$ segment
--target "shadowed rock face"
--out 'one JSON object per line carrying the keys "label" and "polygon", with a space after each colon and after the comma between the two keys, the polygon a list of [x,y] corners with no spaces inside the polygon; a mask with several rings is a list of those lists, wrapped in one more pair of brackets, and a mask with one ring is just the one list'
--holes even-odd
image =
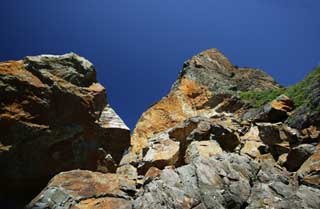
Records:
{"label": "shadowed rock face", "polygon": [[21,61],[15,61],[0,63],[0,128],[1,132],[0,141],[0,177],[1,193],[13,193],[17,198],[19,195],[26,196],[33,192],[38,192],[40,188],[44,186],[52,176],[60,172],[74,169],[107,170],[107,163],[105,158],[109,153],[115,162],[119,162],[124,151],[128,147],[130,140],[130,132],[128,128],[108,104],[106,98],[106,89],[96,81],[96,72],[92,64],[87,60],[73,53],[60,56],[47,55],[28,57]]}

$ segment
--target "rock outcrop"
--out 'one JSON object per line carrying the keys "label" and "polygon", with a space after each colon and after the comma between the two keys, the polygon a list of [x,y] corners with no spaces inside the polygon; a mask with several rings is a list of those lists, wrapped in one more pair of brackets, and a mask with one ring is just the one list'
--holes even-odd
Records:
{"label": "rock outcrop", "polygon": [[39,189],[45,185],[51,177],[61,172],[76,169],[87,169],[97,171],[110,171],[108,164],[108,158],[118,164],[123,153],[130,143],[130,132],[128,128],[107,102],[105,88],[97,82],[94,66],[87,60],[73,53],[60,56],[46,55],[31,57],[27,57],[23,60],[0,63],[0,128],[1,132],[0,141],[0,180],[1,194],[13,193],[14,197],[38,194]]}
{"label": "rock outcrop", "polygon": [[[236,67],[216,49],[210,49],[197,55],[185,62],[177,80],[173,85],[168,95],[152,106],[142,114],[131,137],[131,143],[128,129],[120,118],[107,103],[104,88],[96,81],[94,68],[88,61],[74,54],[59,56],[48,56],[28,57],[21,61],[0,64],[0,90],[5,96],[0,105],[0,127],[3,132],[0,142],[0,163],[5,170],[1,171],[2,191],[27,191],[20,188],[40,186],[32,180],[48,181],[50,176],[54,176],[47,185],[26,207],[32,209],[170,209],[178,208],[195,209],[228,208],[232,209],[283,208],[320,209],[320,136],[318,84],[319,68],[311,73],[305,80],[291,87],[284,88],[279,85],[268,75],[257,69]],[[13,185],[6,186],[5,181],[11,181]]]}
{"label": "rock outcrop", "polygon": [[133,152],[139,152],[148,145],[148,139],[155,134],[174,126],[187,119],[194,116],[207,116],[209,117],[217,112],[230,112],[236,114],[240,114],[245,107],[244,103],[235,97],[242,91],[255,90],[266,90],[279,88],[279,85],[267,74],[257,69],[249,68],[239,68],[235,66],[220,52],[216,49],[210,49],[199,54],[193,57],[189,60],[185,62],[176,82],[173,85],[169,94],[146,111],[143,114],[136,125],[132,136],[131,143]]}

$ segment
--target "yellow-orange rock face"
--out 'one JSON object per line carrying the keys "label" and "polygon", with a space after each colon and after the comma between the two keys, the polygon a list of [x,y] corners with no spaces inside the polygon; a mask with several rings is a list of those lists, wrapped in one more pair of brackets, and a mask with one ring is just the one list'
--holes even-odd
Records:
{"label": "yellow-orange rock face", "polygon": [[230,102],[230,98],[237,94],[238,91],[253,90],[260,90],[278,88],[278,86],[271,77],[256,69],[244,68],[239,69],[231,64],[227,58],[216,49],[210,49],[199,54],[193,57],[185,63],[177,81],[173,85],[169,94],[147,110],[140,118],[135,128],[131,140],[132,152],[140,153],[144,147],[148,146],[148,139],[154,135],[176,125],[181,122],[191,117],[202,115],[209,117],[220,109],[222,111],[241,112],[242,107],[242,103],[235,99]]}
{"label": "yellow-orange rock face", "polygon": [[204,105],[209,99],[211,94],[206,87],[200,86],[194,81],[184,78],[182,80],[178,90],[171,93],[149,109],[143,114],[138,123],[136,127],[132,136],[131,143],[133,147],[133,151],[139,151],[146,146],[149,138],[155,134],[174,126],[188,118],[197,115],[199,111],[197,109]]}
{"label": "yellow-orange rock face", "polygon": [[131,201],[126,200],[118,198],[106,197],[108,198],[104,198],[90,199],[82,201],[79,203],[71,207],[71,209],[130,209],[132,208],[132,204]]}

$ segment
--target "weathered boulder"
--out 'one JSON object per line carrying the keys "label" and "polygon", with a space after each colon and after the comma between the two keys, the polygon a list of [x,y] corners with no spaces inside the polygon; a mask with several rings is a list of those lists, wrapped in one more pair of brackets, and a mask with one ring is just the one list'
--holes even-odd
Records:
{"label": "weathered boulder", "polygon": [[151,144],[143,158],[142,163],[139,168],[140,172],[144,173],[148,170],[147,169],[153,166],[162,169],[166,166],[170,165],[174,165],[178,162],[179,158],[180,143],[176,141],[174,141],[166,137],[169,135],[163,134],[160,135],[164,135],[165,139],[161,136],[157,137],[154,137],[155,141],[151,141]]}
{"label": "weathered boulder", "polygon": [[122,176],[114,174],[105,174],[83,170],[74,170],[72,171],[64,172],[57,175],[52,179],[44,190],[25,207],[29,209],[45,209],[49,208],[70,209],[86,209],[101,208],[113,209],[117,208],[126,209],[131,209],[131,203],[132,197],[126,192],[130,187],[134,192],[135,186],[134,182]]}
{"label": "weathered boulder", "polygon": [[302,141],[301,135],[299,131],[295,129],[291,128],[286,125],[282,123],[253,123],[247,132],[243,135],[240,138],[242,146],[240,147],[240,151],[242,154],[246,154],[253,158],[257,158],[262,154],[271,153],[276,161],[277,161],[280,156],[284,154],[288,154],[292,146],[293,147],[299,145]]}
{"label": "weathered boulder", "polygon": [[[39,192],[52,176],[60,172],[79,168],[84,169],[106,171],[115,170],[113,163],[119,162],[125,149],[130,145],[130,132],[128,128],[120,118],[108,104],[106,98],[106,89],[96,81],[96,72],[92,64],[87,60],[73,53],[60,56],[47,55],[28,57],[21,61],[15,61],[0,63],[0,128],[1,132],[0,141],[0,188],[0,194],[13,194],[15,198],[22,195],[22,199]],[[10,196],[3,199],[10,199]]]}
{"label": "weathered boulder", "polygon": [[280,123],[273,124],[269,123],[258,123],[255,125],[257,125],[259,132],[259,138],[264,144],[268,146],[269,150],[273,155],[275,159],[276,160],[277,160],[279,156],[290,151],[290,146],[299,143],[299,133],[297,130],[289,128],[289,127],[284,124]]}

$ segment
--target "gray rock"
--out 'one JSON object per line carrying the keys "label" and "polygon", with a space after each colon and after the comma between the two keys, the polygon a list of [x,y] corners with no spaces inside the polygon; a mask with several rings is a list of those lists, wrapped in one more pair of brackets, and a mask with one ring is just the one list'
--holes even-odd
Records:
{"label": "gray rock", "polygon": [[134,202],[134,208],[187,208],[200,207],[209,208],[241,208],[250,194],[250,180],[255,172],[258,170],[258,166],[247,158],[234,154],[225,154],[208,159],[198,158],[194,160],[191,164],[181,167],[175,170],[171,169],[165,169],[159,179],[151,182],[144,187],[145,191],[143,195],[137,198]]}
{"label": "gray rock", "polygon": [[30,56],[25,58],[24,61],[27,69],[33,72],[37,73],[37,71],[44,69],[54,75],[68,81],[73,84],[78,86],[87,87],[93,83],[97,82],[96,77],[96,72],[92,63],[84,58],[78,55],[73,53],[69,53],[61,56],[53,55]]}

